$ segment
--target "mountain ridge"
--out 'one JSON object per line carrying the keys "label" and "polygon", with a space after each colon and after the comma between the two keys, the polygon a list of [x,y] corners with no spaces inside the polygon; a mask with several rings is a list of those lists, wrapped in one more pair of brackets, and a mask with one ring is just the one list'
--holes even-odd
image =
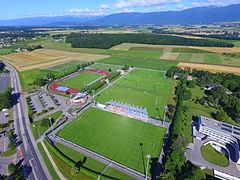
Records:
{"label": "mountain ridge", "polygon": [[179,11],[173,11],[151,12],[145,13],[137,12],[133,12],[112,14],[105,16],[63,16],[41,17],[37,17],[23,18],[7,20],[0,20],[0,26],[49,26],[53,25],[58,26],[75,26],[79,25],[112,26],[117,26],[146,25],[150,25],[148,24],[156,25],[179,24],[183,25],[192,24],[206,24],[223,22],[227,22],[240,21],[240,4],[235,4],[227,6],[216,6],[196,7],[183,10]]}

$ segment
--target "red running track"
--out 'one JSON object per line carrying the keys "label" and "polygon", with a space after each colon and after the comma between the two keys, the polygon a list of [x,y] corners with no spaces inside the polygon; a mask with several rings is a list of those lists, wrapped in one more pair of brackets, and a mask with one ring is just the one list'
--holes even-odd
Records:
{"label": "red running track", "polygon": [[[66,91],[58,90],[57,88],[63,85],[58,84],[58,82],[59,82],[67,79],[78,75],[82,73],[80,72],[76,72],[74,73],[73,73],[69,75],[63,77],[57,80],[56,80],[50,84],[48,88],[53,92],[61,94],[75,94],[80,92],[80,90],[78,89],[65,86],[63,87],[70,88]],[[87,69],[87,70],[81,72],[91,72],[100,74],[104,75],[108,75],[109,73],[109,72],[102,70],[91,69]]]}

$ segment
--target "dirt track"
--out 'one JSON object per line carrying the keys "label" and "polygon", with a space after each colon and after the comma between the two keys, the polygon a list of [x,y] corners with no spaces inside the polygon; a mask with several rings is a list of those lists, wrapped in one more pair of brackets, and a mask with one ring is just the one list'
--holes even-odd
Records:
{"label": "dirt track", "polygon": [[199,64],[195,63],[180,63],[179,62],[178,67],[183,68],[197,69],[202,70],[207,70],[211,72],[218,72],[229,73],[240,74],[240,68],[236,67],[232,67],[216,65]]}

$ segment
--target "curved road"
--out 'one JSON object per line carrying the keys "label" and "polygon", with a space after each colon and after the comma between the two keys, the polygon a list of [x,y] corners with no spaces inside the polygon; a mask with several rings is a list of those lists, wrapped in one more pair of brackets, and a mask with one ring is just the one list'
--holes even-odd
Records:
{"label": "curved road", "polygon": [[13,109],[13,113],[15,121],[16,128],[15,130],[18,136],[18,141],[22,142],[18,149],[20,153],[20,155],[22,155],[24,159],[23,164],[25,168],[25,171],[29,172],[28,176],[25,178],[30,179],[42,180],[51,179],[51,177],[46,167],[38,150],[34,139],[30,128],[30,122],[28,116],[28,110],[27,105],[25,99],[21,93],[21,89],[20,80],[17,72],[14,67],[7,63],[5,63],[7,68],[11,73],[12,82],[12,86],[14,89],[14,93],[19,95],[17,102],[14,106]]}

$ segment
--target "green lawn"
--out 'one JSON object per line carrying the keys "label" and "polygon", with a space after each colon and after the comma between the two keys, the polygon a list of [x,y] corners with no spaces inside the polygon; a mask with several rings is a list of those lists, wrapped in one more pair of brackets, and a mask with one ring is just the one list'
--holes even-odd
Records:
{"label": "green lawn", "polygon": [[42,121],[47,119],[47,121],[50,117],[54,119],[52,120],[55,121],[62,115],[62,111],[58,111],[50,115],[39,121],[35,122],[34,121],[31,125],[33,135],[36,140],[39,138],[39,134],[41,135],[47,130],[50,128],[50,124],[45,125],[47,126],[42,125]]}
{"label": "green lawn", "polygon": [[154,117],[159,117],[158,113],[155,109],[159,107],[160,115],[163,116],[163,107],[166,106],[171,95],[173,95],[173,91],[174,79],[164,79],[164,73],[160,71],[134,70],[132,72],[102,93],[100,95],[97,100],[103,103],[112,100],[120,101],[126,103],[143,107],[146,107],[149,114]]}
{"label": "green lawn", "polygon": [[82,72],[78,75],[67,79],[63,81],[61,81],[57,84],[60,84],[64,86],[67,86],[73,88],[81,89],[85,87],[87,85],[95,80],[96,80],[101,77],[104,75],[102,75],[97,73],[89,72],[83,72],[85,71]]}
{"label": "green lawn", "polygon": [[52,179],[56,180],[60,180],[60,179],[52,165],[46,153],[41,144],[42,143],[38,143],[37,145],[42,157],[49,172],[52,178]]}
{"label": "green lawn", "polygon": [[[55,146],[65,155],[76,162],[81,161],[83,162],[83,159],[86,158],[86,160],[84,164],[83,165],[88,168],[97,172],[102,172],[103,170],[107,165],[103,164],[98,161],[86,156],[85,155],[74,150],[70,148],[59,143],[56,143]],[[104,175],[110,176],[115,178],[118,179],[122,179],[126,180],[128,179],[132,179],[131,177],[125,174],[118,171],[111,167],[108,167],[107,171],[105,171]]]}
{"label": "green lawn", "polygon": [[214,54],[208,53],[210,54],[205,54],[204,57],[204,63],[209,64],[222,64],[219,54]]}
{"label": "green lawn", "polygon": [[105,64],[101,64],[95,63],[97,64],[94,64],[88,67],[88,68],[92,69],[101,70],[109,71],[110,68],[111,70],[114,71],[121,69],[122,66],[117,65]]}
{"label": "green lawn", "polygon": [[159,52],[163,52],[164,48],[149,47],[132,47],[128,50],[133,51],[152,51]]}
{"label": "green lawn", "polygon": [[107,50],[108,54],[117,56],[121,56],[134,57],[142,58],[157,59],[161,57],[163,53],[163,50],[159,51],[136,51],[130,50],[132,51],[124,50]]}
{"label": "green lawn", "polygon": [[4,55],[9,54],[15,52],[13,49],[0,49],[0,55]]}
{"label": "green lawn", "polygon": [[57,75],[61,73],[59,72],[57,72],[53,70],[45,69],[31,69],[33,70],[22,71],[24,72],[19,72],[21,83],[23,90],[24,91],[32,90],[33,89],[38,87],[35,85],[33,85],[33,82],[38,78],[46,78],[47,74],[52,73],[56,74]]}
{"label": "green lawn", "polygon": [[132,66],[140,68],[151,69],[167,71],[170,67],[175,66],[179,63],[176,61],[161,60],[160,58],[156,59],[145,58],[139,57],[135,57],[117,56],[113,56],[108,58],[97,61],[101,63],[112,64],[121,65],[121,66],[125,65]]}
{"label": "green lawn", "polygon": [[229,165],[229,161],[227,156],[223,153],[221,153],[217,151],[209,144],[208,145],[204,145],[201,149],[202,155],[204,158],[204,159],[213,164],[223,167],[227,167]]}
{"label": "green lawn", "polygon": [[163,141],[163,137],[166,131],[166,129],[159,127],[140,121],[115,114],[97,109],[91,108],[83,113],[82,115],[71,122],[61,130],[58,132],[58,136],[62,137],[70,141],[80,145],[105,156],[116,161],[143,173],[144,171],[144,167],[146,164],[146,154],[151,154],[152,158],[158,158],[159,156]]}
{"label": "green lawn", "polygon": [[179,54],[176,60],[179,61],[183,61],[183,62],[187,61],[191,61],[193,54],[189,53],[181,53],[183,54]]}
{"label": "green lawn", "polygon": [[60,154],[45,138],[44,141],[44,142],[50,154],[59,170],[63,175],[66,179],[71,180],[77,180],[81,179],[82,180],[91,180],[95,179],[84,174],[80,171],[78,174],[72,175],[72,167],[73,163],[71,163],[71,165],[67,163],[68,161],[68,159],[67,159]]}
{"label": "green lawn", "polygon": [[211,52],[198,49],[188,48],[174,48],[173,47],[172,52],[177,53],[211,53]]}

